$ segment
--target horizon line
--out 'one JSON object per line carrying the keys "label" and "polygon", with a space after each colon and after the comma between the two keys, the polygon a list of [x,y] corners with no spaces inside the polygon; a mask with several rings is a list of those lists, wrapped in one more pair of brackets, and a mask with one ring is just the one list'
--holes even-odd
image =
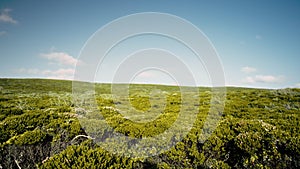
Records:
{"label": "horizon line", "polygon": [[63,81],[82,82],[88,83],[103,84],[119,84],[119,85],[123,84],[127,84],[146,85],[157,85],[168,86],[177,87],[175,86],[182,87],[194,87],[213,88],[223,88],[221,87],[230,88],[239,88],[258,89],[296,89],[300,89],[299,87],[286,87],[276,88],[258,87],[246,86],[230,85],[218,86],[214,86],[196,85],[197,86],[191,85],[180,85],[161,83],[156,83],[138,82],[127,83],[125,82],[113,82],[115,83],[110,82],[106,82],[94,81],[95,82],[87,81],[83,81],[71,79],[64,79],[56,78],[58,79],[52,78],[33,77],[0,77],[0,79],[5,79],[26,80],[24,79],[31,80],[58,80]]}

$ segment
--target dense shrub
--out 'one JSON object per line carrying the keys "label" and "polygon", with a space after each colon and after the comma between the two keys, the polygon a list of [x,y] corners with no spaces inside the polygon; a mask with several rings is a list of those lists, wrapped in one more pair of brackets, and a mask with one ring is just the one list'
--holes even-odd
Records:
{"label": "dense shrub", "polygon": [[[278,90],[235,88],[227,88],[226,105],[223,113],[218,111],[219,99],[211,102],[212,88],[199,88],[199,102],[191,102],[197,95],[191,92],[187,92],[189,101],[187,106],[183,104],[181,98],[182,94],[178,87],[158,85],[130,85],[129,95],[111,95],[110,84],[95,84],[96,91],[95,96],[98,110],[87,110],[91,100],[87,98],[74,98],[82,100],[80,107],[76,107],[72,99],[72,83],[68,81],[28,79],[0,79],[0,84],[3,88],[0,97],[0,168],[136,168],[300,168],[300,89],[282,89]],[[167,142],[176,142],[177,144],[168,150],[157,154],[157,149],[140,150],[153,155],[147,158],[131,158],[110,153],[99,146],[97,142],[108,141],[114,131],[133,138],[142,138],[155,136],[167,130],[174,124],[182,107],[187,118],[190,113],[198,113],[195,122],[187,135],[180,141],[180,126]],[[208,127],[203,129],[211,104],[216,105],[212,112],[216,115],[223,115],[215,131]],[[120,142],[117,146],[134,146],[135,142],[131,142],[126,145]],[[203,141],[204,134],[213,132],[207,140]],[[119,89],[125,88],[123,84],[118,84]],[[158,143],[158,147],[165,147],[163,143]],[[152,90],[156,91],[155,95],[150,96]],[[198,112],[192,111],[199,107]],[[123,105],[129,101],[130,105]],[[209,122],[207,126],[213,126]],[[107,125],[111,127],[102,127]]]}

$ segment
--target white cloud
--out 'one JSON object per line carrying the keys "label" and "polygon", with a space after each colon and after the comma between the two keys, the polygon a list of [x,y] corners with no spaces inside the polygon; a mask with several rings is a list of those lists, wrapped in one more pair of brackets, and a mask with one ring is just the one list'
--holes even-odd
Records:
{"label": "white cloud", "polygon": [[12,9],[6,8],[4,9],[2,9],[0,13],[0,22],[2,22],[16,24],[19,22],[17,21],[10,16],[9,13],[11,10]]}
{"label": "white cloud", "polygon": [[284,80],[285,79],[284,76],[280,76],[264,75],[257,75],[253,77],[251,77],[249,76],[242,80],[243,83],[251,84],[258,83],[282,83]]}
{"label": "white cloud", "polygon": [[51,61],[53,61],[59,64],[60,65],[71,66],[75,66],[78,61],[78,60],[73,57],[70,55],[66,53],[62,52],[50,52],[52,53],[43,54],[45,53],[40,54],[42,57],[47,59]]}
{"label": "white cloud", "polygon": [[241,71],[245,73],[252,73],[257,71],[257,69],[252,67],[246,66],[244,67],[242,67]]}

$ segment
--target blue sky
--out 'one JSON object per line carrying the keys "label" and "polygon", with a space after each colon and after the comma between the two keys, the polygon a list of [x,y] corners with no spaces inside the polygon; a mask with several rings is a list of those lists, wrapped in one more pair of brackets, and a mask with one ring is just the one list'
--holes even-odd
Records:
{"label": "blue sky", "polygon": [[[158,0],[147,1],[143,0],[81,1],[21,1],[1,0],[0,5],[0,77],[28,78],[26,77],[71,79],[80,51],[88,39],[93,33],[106,24],[120,17],[140,12],[157,12],[173,14],[189,21],[199,28],[210,40],[215,47],[223,64],[226,81],[226,85],[271,88],[300,87],[299,73],[300,53],[300,1],[269,1],[265,0],[243,1],[234,0],[222,1],[190,1]],[[155,71],[142,73],[137,82],[147,82],[171,84],[170,78]],[[102,74],[106,75],[104,80],[109,80],[109,76],[114,75],[108,70],[103,70]],[[114,59],[108,59],[106,65],[114,64]],[[188,56],[181,56],[183,60],[190,62]]]}

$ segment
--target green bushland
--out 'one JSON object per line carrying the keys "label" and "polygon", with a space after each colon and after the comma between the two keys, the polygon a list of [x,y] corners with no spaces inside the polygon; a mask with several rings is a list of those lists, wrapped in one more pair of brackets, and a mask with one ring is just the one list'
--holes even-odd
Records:
{"label": "green bushland", "polygon": [[[89,105],[90,100],[82,98],[82,107],[75,107],[72,96],[72,82],[59,80],[27,79],[0,79],[0,168],[137,168],[300,168],[300,89],[260,89],[227,87],[227,92],[224,111],[216,129],[207,140],[203,142],[202,129],[211,106],[219,101],[211,102],[211,88],[198,88],[199,94],[197,103],[192,103],[192,99],[195,99],[195,93],[189,92],[185,93],[191,101],[185,108],[181,99],[182,94],[179,88],[174,86],[131,84],[128,95],[120,93],[114,96],[111,92],[111,84],[95,84],[95,98],[98,110],[88,111],[83,107]],[[157,149],[147,149],[148,153],[153,156],[146,158],[132,158],[110,153],[99,146],[95,141],[108,141],[113,130],[133,138],[139,138],[155,136],[168,130],[175,122],[182,107],[187,116],[191,113],[197,113],[197,117],[189,133],[180,141],[180,132],[171,136],[169,142],[178,142],[174,147],[157,155]],[[110,128],[101,128],[105,122],[109,124]],[[119,84],[114,86],[120,89],[126,85]],[[120,144],[116,142],[114,146],[133,146]],[[194,108],[199,108],[197,112],[193,112]],[[163,143],[157,147],[164,147]],[[87,136],[87,131],[92,135]],[[131,106],[124,104],[129,102]]]}

